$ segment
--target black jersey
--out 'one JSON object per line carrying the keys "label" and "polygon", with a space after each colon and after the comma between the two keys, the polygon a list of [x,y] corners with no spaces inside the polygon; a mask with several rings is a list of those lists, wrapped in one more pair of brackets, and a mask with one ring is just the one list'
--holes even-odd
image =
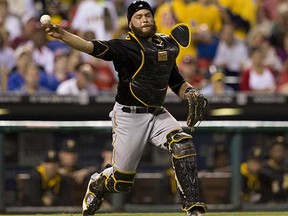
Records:
{"label": "black jersey", "polygon": [[130,32],[125,39],[116,39],[105,41],[93,40],[94,48],[92,55],[107,61],[113,61],[114,66],[119,78],[118,89],[116,97],[117,102],[124,105],[135,106],[162,106],[165,98],[168,86],[177,94],[185,79],[180,74],[175,60],[179,52],[179,46],[170,36],[159,34],[157,34],[153,37],[151,42],[137,37]]}

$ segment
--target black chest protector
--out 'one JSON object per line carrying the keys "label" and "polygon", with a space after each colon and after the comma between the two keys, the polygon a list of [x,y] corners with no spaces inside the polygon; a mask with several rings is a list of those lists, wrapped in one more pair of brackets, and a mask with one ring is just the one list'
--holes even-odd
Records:
{"label": "black chest protector", "polygon": [[139,67],[132,77],[130,83],[130,90],[133,96],[145,106],[156,106],[154,107],[162,106],[164,102],[168,86],[170,75],[172,71],[175,66],[175,60],[178,55],[179,51],[179,47],[175,41],[171,37],[164,35],[157,34],[153,39],[152,42],[146,40],[133,37],[136,42],[140,44],[141,49],[142,59],[141,63]]}

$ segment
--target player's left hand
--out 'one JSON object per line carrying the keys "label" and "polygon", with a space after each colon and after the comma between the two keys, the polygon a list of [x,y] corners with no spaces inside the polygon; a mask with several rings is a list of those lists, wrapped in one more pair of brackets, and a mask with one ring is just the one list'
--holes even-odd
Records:
{"label": "player's left hand", "polygon": [[203,120],[204,117],[207,111],[208,101],[201,93],[194,88],[189,88],[185,91],[184,96],[185,100],[186,99],[188,103],[189,109],[187,120],[187,126],[193,128],[197,122]]}

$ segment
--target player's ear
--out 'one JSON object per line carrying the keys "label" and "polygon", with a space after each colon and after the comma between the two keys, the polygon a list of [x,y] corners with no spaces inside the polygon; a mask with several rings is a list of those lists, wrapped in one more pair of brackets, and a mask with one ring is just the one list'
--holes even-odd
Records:
{"label": "player's ear", "polygon": [[132,29],[131,26],[132,28],[131,20],[128,25],[128,26],[130,30]]}

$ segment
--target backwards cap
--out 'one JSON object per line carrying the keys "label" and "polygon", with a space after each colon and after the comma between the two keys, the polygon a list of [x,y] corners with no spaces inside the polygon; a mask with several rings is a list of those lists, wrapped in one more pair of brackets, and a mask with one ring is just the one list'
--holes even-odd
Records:
{"label": "backwards cap", "polygon": [[127,12],[127,19],[129,23],[131,19],[134,14],[138,11],[142,9],[146,9],[149,10],[152,14],[154,17],[154,13],[151,7],[148,2],[147,2],[143,0],[139,0],[135,1],[129,5]]}

